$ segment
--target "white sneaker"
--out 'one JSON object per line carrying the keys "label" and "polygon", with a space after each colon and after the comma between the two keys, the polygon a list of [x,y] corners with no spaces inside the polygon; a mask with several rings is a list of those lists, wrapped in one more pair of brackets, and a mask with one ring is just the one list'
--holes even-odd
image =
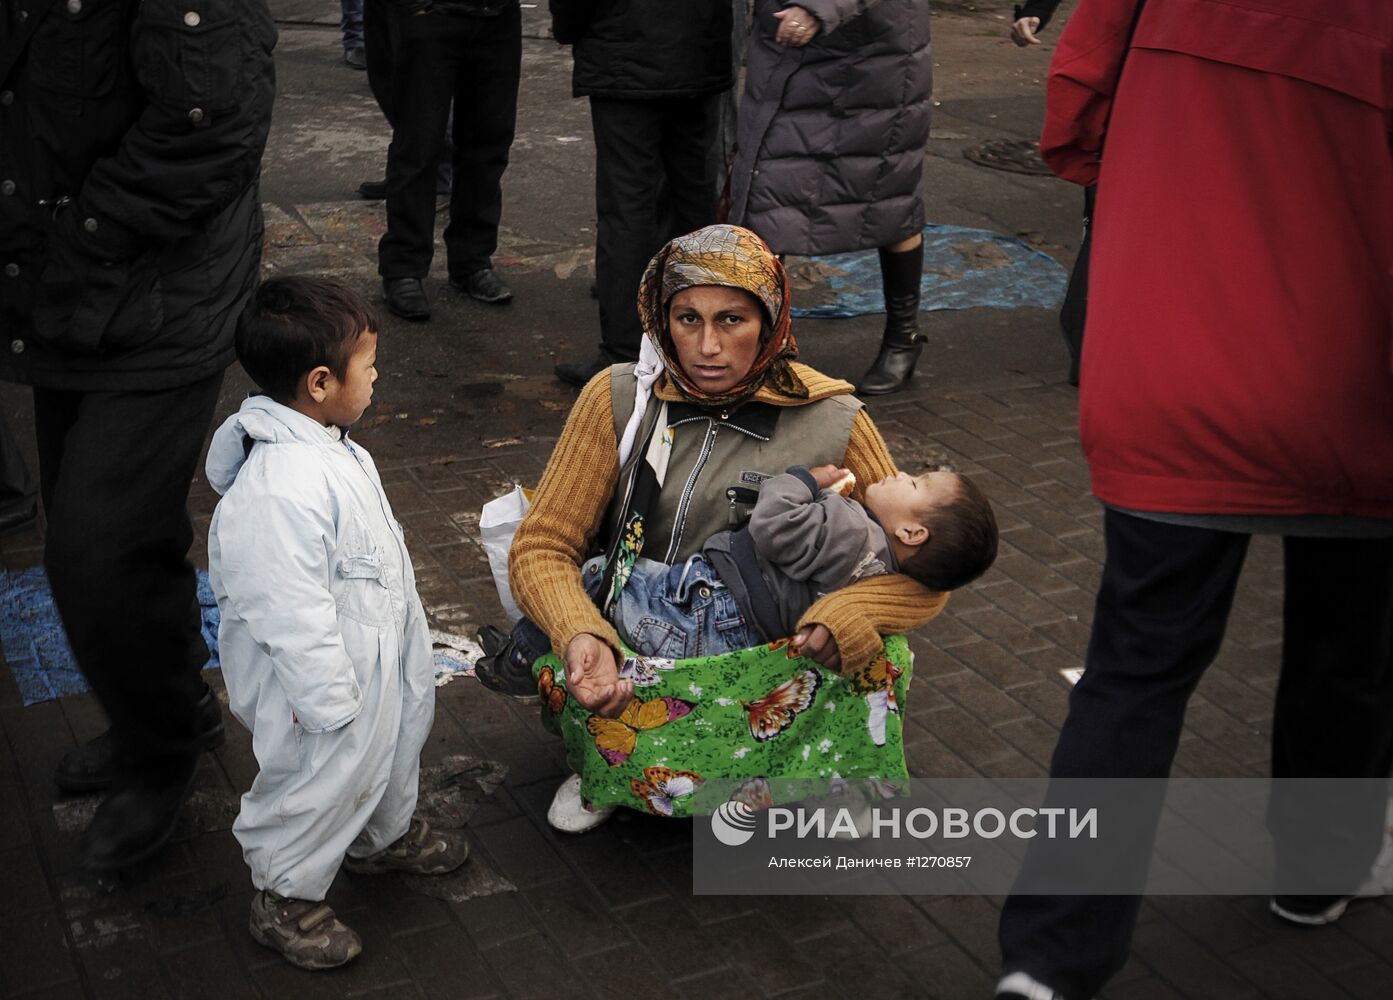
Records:
{"label": "white sneaker", "polygon": [[1269,909],[1272,914],[1286,921],[1300,926],[1315,927],[1325,926],[1333,923],[1343,915],[1349,904],[1355,897],[1339,897],[1321,910],[1306,910],[1297,907],[1304,901],[1302,896],[1274,896],[1269,898]]}
{"label": "white sneaker", "polygon": [[596,810],[587,805],[581,797],[581,776],[573,774],[559,786],[548,809],[547,820],[550,826],[557,831],[572,834],[584,833],[598,826],[611,817],[617,807],[611,806]]}
{"label": "white sneaker", "polygon": [[1393,893],[1393,800],[1390,800],[1387,810],[1383,844],[1381,851],[1373,864],[1369,875],[1363,884],[1356,890],[1355,895],[1360,898],[1375,897]]}
{"label": "white sneaker", "polygon": [[1024,972],[1014,972],[1002,978],[997,984],[995,997],[1006,1000],[1063,1000],[1062,996]]}

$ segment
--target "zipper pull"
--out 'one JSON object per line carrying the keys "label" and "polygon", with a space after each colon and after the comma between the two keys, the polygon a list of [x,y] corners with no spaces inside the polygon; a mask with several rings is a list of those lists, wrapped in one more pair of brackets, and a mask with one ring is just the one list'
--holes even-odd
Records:
{"label": "zipper pull", "polygon": [[725,491],[729,502],[729,524],[734,527],[741,523],[743,519],[739,516],[738,505],[751,506],[756,503],[759,497],[759,492],[745,487],[732,486]]}

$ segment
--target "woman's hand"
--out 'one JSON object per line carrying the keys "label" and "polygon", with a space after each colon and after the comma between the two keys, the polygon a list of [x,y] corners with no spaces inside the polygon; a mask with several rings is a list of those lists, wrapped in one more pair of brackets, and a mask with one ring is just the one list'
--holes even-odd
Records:
{"label": "woman's hand", "polygon": [[791,47],[801,47],[811,42],[820,31],[820,24],[815,17],[805,9],[796,5],[787,7],[773,14],[780,22],[774,38],[775,43]]}
{"label": "woman's hand", "polygon": [[595,635],[582,633],[572,639],[563,656],[568,691],[573,698],[587,710],[606,717],[617,717],[633,697],[633,683],[629,680],[619,680],[617,663],[612,649]]}
{"label": "woman's hand", "polygon": [[1022,17],[1013,23],[1011,29],[1011,37],[1016,45],[1022,47],[1042,44],[1041,39],[1034,33],[1040,29],[1040,17]]}
{"label": "woman's hand", "polygon": [[813,659],[823,667],[837,672],[841,665],[841,656],[835,639],[824,625],[818,624],[800,629],[792,639],[790,645],[796,654]]}

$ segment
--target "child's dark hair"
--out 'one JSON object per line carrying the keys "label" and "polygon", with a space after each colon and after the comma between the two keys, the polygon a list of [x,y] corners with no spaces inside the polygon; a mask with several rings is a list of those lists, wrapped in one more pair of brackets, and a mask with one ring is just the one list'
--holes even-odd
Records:
{"label": "child's dark hair", "polygon": [[900,571],[935,591],[952,591],[984,575],[996,558],[998,546],[998,530],[991,504],[978,486],[965,476],[958,475],[959,489],[950,501],[925,513],[926,523],[932,533],[931,539],[900,563]]}
{"label": "child's dark hair", "polygon": [[287,405],[296,398],[301,379],[315,367],[326,366],[340,379],[346,377],[347,365],[362,332],[379,330],[377,310],[361,295],[340,282],[325,278],[295,275],[271,278],[260,285],[251,311],[236,333],[237,358],[258,387],[276,401]]}

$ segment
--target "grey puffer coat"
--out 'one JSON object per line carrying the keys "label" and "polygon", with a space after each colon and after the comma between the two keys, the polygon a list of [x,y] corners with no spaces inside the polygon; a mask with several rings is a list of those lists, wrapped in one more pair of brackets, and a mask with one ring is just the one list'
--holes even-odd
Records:
{"label": "grey puffer coat", "polygon": [[798,4],[818,18],[822,29],[811,43],[798,49],[773,42],[779,21],[773,15],[787,5],[779,0],[757,0],[748,53],[747,82],[739,114],[738,146],[731,177],[731,222],[755,230],[778,253],[823,254],[891,245],[917,233],[925,223],[920,181],[929,128],[932,75],[928,0],[803,0]]}

